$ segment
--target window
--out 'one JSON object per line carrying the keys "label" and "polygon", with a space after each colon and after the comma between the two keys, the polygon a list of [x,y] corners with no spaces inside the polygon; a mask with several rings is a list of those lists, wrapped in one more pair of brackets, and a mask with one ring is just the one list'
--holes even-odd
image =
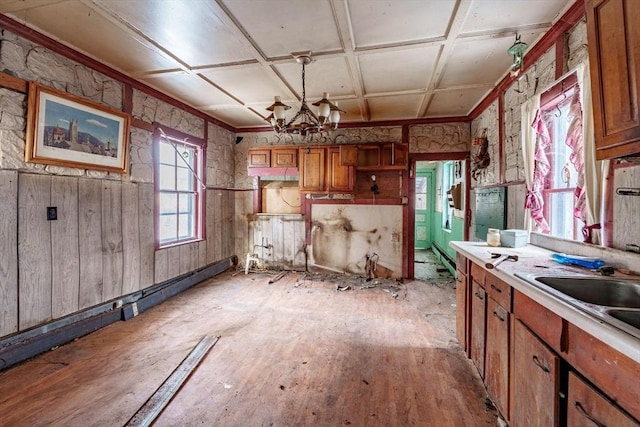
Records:
{"label": "window", "polygon": [[158,247],[167,246],[201,239],[203,235],[203,213],[204,185],[201,178],[204,167],[204,160],[203,142],[191,142],[194,138],[180,135],[176,132],[165,132],[158,130],[155,135],[155,139],[157,166],[155,170],[156,208],[156,232]]}
{"label": "window", "polygon": [[547,221],[550,235],[573,240],[577,240],[584,225],[576,205],[583,184],[582,170],[576,170],[576,165],[580,164],[582,145],[577,146],[571,143],[570,137],[571,129],[578,114],[580,119],[582,114],[577,92],[577,85],[573,84],[568,88],[562,87],[561,91],[542,105],[540,111],[542,119],[548,131],[550,141],[545,149],[549,170],[544,178],[544,183],[542,191],[544,217]]}

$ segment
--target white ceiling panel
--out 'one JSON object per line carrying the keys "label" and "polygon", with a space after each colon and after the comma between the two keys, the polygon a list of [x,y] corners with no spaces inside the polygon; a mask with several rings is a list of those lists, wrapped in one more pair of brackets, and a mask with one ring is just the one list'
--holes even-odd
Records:
{"label": "white ceiling panel", "polygon": [[214,106],[225,105],[233,107],[239,104],[230,97],[195,74],[182,72],[180,73],[170,73],[147,79],[141,79],[146,83],[155,88],[167,94],[179,93],[183,101],[188,104],[197,108],[201,107],[206,109]]}
{"label": "white ceiling panel", "polygon": [[362,54],[358,58],[363,79],[365,94],[384,93],[400,91],[425,90],[428,84],[435,65],[435,58],[440,47],[426,47],[393,51],[385,51],[380,53]]}
{"label": "white ceiling panel", "polygon": [[283,57],[295,52],[305,51],[320,52],[341,50],[342,47],[334,19],[330,0],[270,0],[266,1],[244,0],[217,0],[228,9],[256,45],[268,58]]}
{"label": "white ceiling panel", "polygon": [[[284,99],[288,96],[288,92],[283,90],[283,85],[276,81],[272,80],[269,74],[264,68],[257,64],[253,64],[241,67],[223,68],[218,68],[200,73],[219,87],[229,88],[231,95],[237,98],[247,105],[251,105],[262,102],[272,101],[274,96],[280,96]],[[243,82],[243,84],[238,84],[238,82]]]}
{"label": "white ceiling panel", "polygon": [[490,89],[484,88],[470,89],[448,91],[436,92],[429,106],[426,117],[435,117],[458,116],[460,111],[470,111],[477,103]]}
{"label": "white ceiling panel", "polygon": [[[324,59],[321,57],[316,59],[305,67],[305,75],[307,99],[321,99],[323,92],[328,92],[332,99],[338,97],[354,96],[354,91],[350,76],[348,67],[345,59],[340,57],[328,59]],[[302,95],[302,66],[293,60],[274,66],[277,71],[296,93],[300,96]]]}
{"label": "white ceiling panel", "polygon": [[484,39],[472,41],[464,41],[456,43],[449,57],[440,81],[437,87],[442,88],[479,84],[495,84],[495,76],[505,72],[512,65],[512,57],[507,54],[507,50],[515,41],[511,37]]}
{"label": "white ceiling panel", "polygon": [[370,110],[371,120],[377,121],[382,120],[416,119],[418,112],[418,107],[421,103],[424,97],[423,95],[403,95],[389,96],[370,98],[367,100]]}
{"label": "white ceiling panel", "polygon": [[[461,33],[471,33],[491,31],[501,28],[505,29],[510,28],[514,29],[518,27],[530,26],[542,23],[551,23],[556,19],[559,12],[564,10],[572,3],[565,0],[475,0],[471,6]],[[489,2],[492,7],[487,7]]]}
{"label": "white ceiling panel", "polygon": [[444,36],[450,21],[452,12],[456,2],[455,0],[352,0],[348,2],[348,6],[352,22],[356,48],[369,46],[402,43],[411,41],[431,39]]}
{"label": "white ceiling panel", "polygon": [[244,44],[224,25],[219,17],[215,15],[209,1],[199,0],[148,0],[142,1],[120,0],[99,0],[105,9],[109,9],[111,14],[124,21],[147,37],[156,44],[162,46],[171,54],[190,67],[196,67],[208,64],[229,63],[250,60],[254,58]]}
{"label": "white ceiling panel", "polygon": [[577,0],[143,0],[0,0],[1,20],[13,19],[57,40],[226,123],[233,129],[267,125],[252,110],[267,117],[266,108],[277,94],[297,112],[302,94],[302,67],[292,57],[293,53],[311,52],[313,60],[306,68],[307,102],[311,104],[325,92],[346,111],[342,122],[360,123],[468,115],[496,83],[507,73],[512,59],[506,52],[518,33],[531,46]]}
{"label": "white ceiling panel", "polygon": [[75,0],[56,3],[41,7],[28,9],[25,14],[28,18],[29,25],[37,28],[57,39],[96,59],[126,73],[137,73],[149,70],[160,69],[176,69],[179,64],[164,55],[157,49],[150,45],[143,42],[137,35],[124,31],[118,26],[98,12],[87,7],[84,3]]}
{"label": "white ceiling panel", "polygon": [[267,125],[266,121],[250,110],[249,110],[240,106],[232,107],[234,106],[217,109],[202,109],[217,117],[224,122],[231,122],[236,123],[236,127],[240,128],[243,127],[258,127]]}

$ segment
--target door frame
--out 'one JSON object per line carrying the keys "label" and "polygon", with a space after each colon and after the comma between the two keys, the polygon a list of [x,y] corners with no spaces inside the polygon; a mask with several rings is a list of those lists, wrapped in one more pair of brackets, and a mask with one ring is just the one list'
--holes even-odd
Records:
{"label": "door frame", "polygon": [[[427,231],[428,235],[427,241],[431,245],[433,241],[432,225],[433,219],[433,213],[435,210],[435,186],[436,170],[435,168],[425,169],[421,172],[416,168],[414,179],[414,184],[417,175],[422,174],[427,180],[427,210],[429,213],[427,214],[429,231]],[[416,226],[415,218],[416,216],[416,210],[414,207],[414,227]],[[416,248],[415,230],[414,228],[414,249]],[[414,196],[415,194],[415,187],[414,189]]]}
{"label": "door frame", "polygon": [[409,170],[407,187],[409,200],[404,210],[404,221],[405,227],[404,232],[405,238],[403,244],[406,256],[403,261],[403,275],[408,279],[414,279],[415,275],[415,180],[416,162],[421,161],[450,161],[465,160],[465,175],[464,179],[465,189],[465,215],[464,238],[465,242],[469,240],[469,229],[471,216],[469,199],[470,195],[470,151],[465,152],[425,153],[409,153]]}

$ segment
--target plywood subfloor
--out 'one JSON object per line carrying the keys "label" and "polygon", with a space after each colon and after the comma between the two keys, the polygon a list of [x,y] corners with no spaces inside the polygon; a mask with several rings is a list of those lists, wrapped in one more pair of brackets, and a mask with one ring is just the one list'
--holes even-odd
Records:
{"label": "plywood subfloor", "polygon": [[[0,373],[0,426],[123,426],[205,334],[221,338],[153,426],[472,426],[495,425],[496,413],[485,407],[486,393],[476,372],[455,339],[455,296],[451,279],[431,284],[417,281],[391,287],[382,282],[373,288],[361,288],[374,282],[290,273],[272,285],[267,282],[277,273],[235,274],[229,272],[204,283],[131,320],[115,324]],[[336,285],[350,286],[350,290],[336,291]]]}

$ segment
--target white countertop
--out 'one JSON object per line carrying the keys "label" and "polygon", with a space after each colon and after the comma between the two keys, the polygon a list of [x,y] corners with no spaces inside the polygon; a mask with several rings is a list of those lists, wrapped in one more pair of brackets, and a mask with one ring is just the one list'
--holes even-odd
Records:
{"label": "white countertop", "polygon": [[[640,339],[604,322],[598,318],[576,308],[568,303],[514,275],[515,273],[557,276],[562,275],[595,275],[592,271],[585,268],[570,266],[557,263],[550,258],[553,251],[531,245],[519,248],[490,247],[484,242],[471,242],[455,241],[450,243],[451,247],[475,263],[484,266],[487,262],[492,261],[491,253],[507,253],[518,255],[519,261],[505,261],[490,271],[495,276],[511,285],[512,287],[593,336],[640,364]],[[628,277],[616,273],[615,277]]]}

